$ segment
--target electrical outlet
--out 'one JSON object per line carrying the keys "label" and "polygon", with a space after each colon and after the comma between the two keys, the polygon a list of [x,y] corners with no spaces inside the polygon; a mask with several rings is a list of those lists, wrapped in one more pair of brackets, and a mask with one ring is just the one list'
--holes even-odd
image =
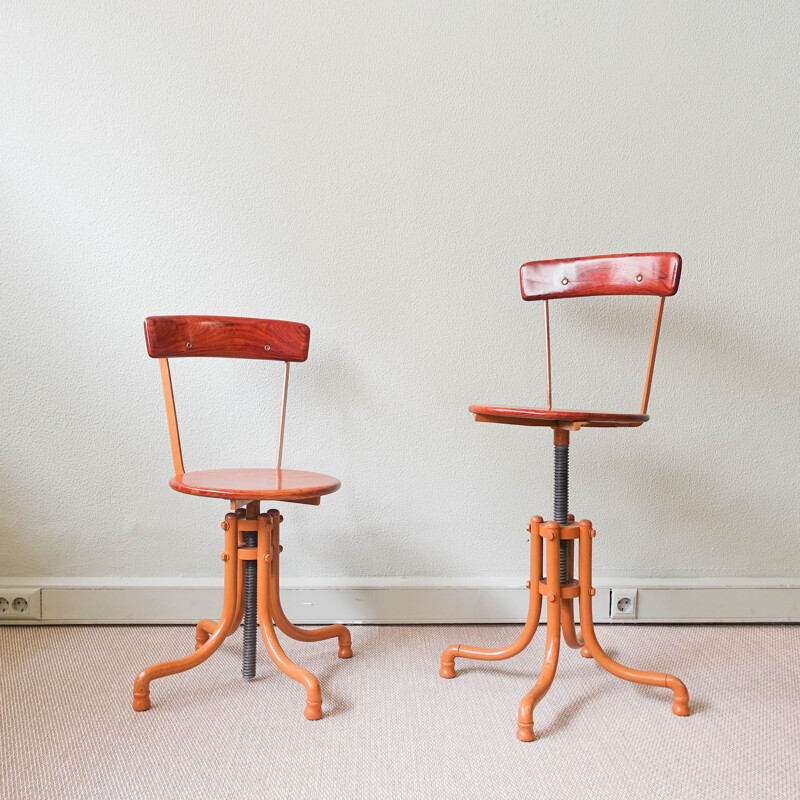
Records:
{"label": "electrical outlet", "polygon": [[633,588],[616,588],[611,590],[611,598],[610,617],[612,620],[617,619],[637,619],[637,597],[638,591]]}
{"label": "electrical outlet", "polygon": [[0,622],[24,619],[41,619],[41,590],[27,587],[21,588],[8,588],[0,587]]}

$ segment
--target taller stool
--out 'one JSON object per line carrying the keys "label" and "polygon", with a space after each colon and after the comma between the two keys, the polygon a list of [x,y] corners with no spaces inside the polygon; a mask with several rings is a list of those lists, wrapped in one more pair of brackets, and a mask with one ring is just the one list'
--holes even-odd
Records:
{"label": "taller stool", "polygon": [[[275,634],[274,625],[291,638],[305,642],[337,638],[339,658],[352,657],[350,632],[341,624],[309,630],[296,627],[287,618],[281,606],[279,586],[280,524],[284,520],[276,508],[261,513],[261,501],[277,501],[318,505],[321,497],[336,491],[341,483],[329,475],[285,469],[281,467],[290,362],[306,361],[311,330],[305,325],[293,322],[245,318],[193,316],[148,317],[144,325],[149,356],[159,358],[175,474],[169,484],[174,490],[192,495],[228,499],[231,510],[220,524],[224,532],[224,597],[220,621],[204,619],[196,625],[195,652],[183,658],[157,664],[141,671],[134,681],[133,710],[142,712],[150,708],[150,684],[154,679],[192,669],[210,657],[225,640],[243,624],[243,677],[250,680],[255,676],[256,654],[256,631],[259,626],[270,657],[280,670],[306,687],[305,718],[315,720],[323,716],[320,683],[313,674],[293,663],[284,652]],[[185,472],[183,462],[168,358],[175,357],[221,357],[284,361],[284,374],[275,469],[226,469]]]}
{"label": "taller stool", "polygon": [[[530,580],[527,586],[530,592],[527,620],[518,640],[503,649],[486,649],[459,644],[448,647],[441,657],[440,675],[444,678],[455,677],[455,657],[494,661],[513,657],[528,646],[538,626],[543,596],[547,601],[547,626],[544,664],[539,679],[519,705],[517,739],[533,741],[533,709],[548,691],[555,677],[562,632],[565,642],[616,676],[632,682],[669,688],[673,695],[672,712],[679,716],[689,716],[689,697],[685,685],[673,675],[631,669],[614,661],[603,651],[595,635],[592,618],[592,542],[596,533],[590,520],[577,521],[568,511],[568,456],[570,432],[586,427],[636,427],[648,420],[647,410],[665,297],[678,292],[682,258],[674,253],[652,253],[531,262],[522,266],[520,273],[523,300],[542,300],[544,309],[547,408],[543,409],[472,405],[469,409],[480,422],[548,427],[553,430],[555,453],[554,488],[554,519],[545,523],[540,515],[530,519]],[[651,295],[659,297],[640,414],[608,413],[552,409],[549,308],[549,299],[599,295]],[[575,630],[574,599],[579,599],[581,631]],[[574,578],[575,542],[579,542],[578,577]],[[546,551],[546,578],[542,573],[542,542]]]}

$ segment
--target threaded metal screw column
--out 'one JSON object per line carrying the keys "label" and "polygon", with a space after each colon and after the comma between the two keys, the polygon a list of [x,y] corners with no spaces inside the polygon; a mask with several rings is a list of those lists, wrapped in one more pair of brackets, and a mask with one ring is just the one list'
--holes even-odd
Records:
{"label": "threaded metal screw column", "polygon": [[[245,560],[244,565],[244,591],[243,646],[243,656],[242,677],[248,680],[255,678],[256,655],[257,609],[256,601],[257,583],[257,565],[255,560]],[[248,548],[257,548],[257,533],[253,531],[244,531],[244,546]]]}
{"label": "threaded metal screw column", "polygon": [[[554,449],[554,519],[561,526],[568,524],[568,488],[569,466],[569,444],[555,444]],[[570,578],[568,571],[568,554],[569,542],[561,539],[559,550],[559,578],[561,584],[565,584]]]}

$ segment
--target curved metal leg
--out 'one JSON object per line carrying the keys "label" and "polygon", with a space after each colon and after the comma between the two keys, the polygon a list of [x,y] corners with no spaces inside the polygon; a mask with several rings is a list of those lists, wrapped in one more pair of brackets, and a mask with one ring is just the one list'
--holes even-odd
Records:
{"label": "curved metal leg", "polygon": [[240,560],[238,565],[237,574],[238,588],[236,606],[235,611],[227,630],[227,637],[238,630],[242,623],[244,612],[244,563]]}
{"label": "curved metal leg", "polygon": [[290,638],[303,642],[320,641],[338,637],[338,657],[343,658],[352,658],[352,648],[350,631],[343,625],[337,624],[309,630],[298,627],[291,623],[283,611],[280,599],[279,570],[279,563],[281,550],[279,529],[282,518],[277,510],[273,509],[267,512],[272,520],[271,547],[272,559],[271,563],[270,598],[270,606],[272,618],[279,629]]}
{"label": "curved metal leg", "polygon": [[562,607],[559,570],[560,530],[558,523],[550,521],[545,526],[545,531],[547,558],[547,633],[545,657],[541,673],[532,690],[522,699],[518,712],[517,738],[522,741],[534,741],[533,720],[533,709],[549,690],[555,677],[559,654],[561,631],[561,611]]}
{"label": "curved metal leg", "polygon": [[204,619],[196,624],[195,650],[198,650],[205,645],[211,635],[219,628],[220,622],[208,619]]}
{"label": "curved metal leg", "polygon": [[561,600],[561,620],[564,639],[567,645],[574,649],[582,649],[585,645],[584,641],[581,634],[576,628],[574,617],[574,599],[570,598]]}
{"label": "curved metal leg", "polygon": [[[584,648],[584,642],[580,633],[576,629],[574,614],[574,598],[563,598],[561,602],[561,614],[562,630],[565,642],[570,647],[574,649],[580,649]],[[575,540],[568,540],[567,547],[567,568],[568,574],[571,578],[574,573],[574,548]]]}
{"label": "curved metal leg", "polygon": [[[244,596],[244,565],[242,561],[237,559],[237,595],[235,611],[225,634],[226,638],[236,631],[242,623],[244,612],[243,600]],[[216,622],[209,619],[203,619],[196,625],[196,638],[195,651],[204,645],[221,624],[221,620]],[[243,536],[239,532],[237,547],[243,545]],[[237,519],[241,517],[237,514]]]}
{"label": "curved metal leg", "polygon": [[257,583],[257,602],[260,630],[270,657],[282,672],[306,687],[307,697],[304,715],[309,720],[319,719],[322,715],[322,699],[319,681],[313,674],[295,664],[288,657],[280,646],[272,623],[271,604],[271,563],[275,557],[271,550],[271,539],[270,534],[271,518],[269,514],[260,514],[258,518]]}
{"label": "curved metal leg", "polygon": [[667,674],[644,671],[626,667],[618,663],[605,654],[598,642],[594,632],[592,617],[591,598],[594,591],[591,587],[591,543],[595,533],[589,520],[581,520],[580,525],[579,582],[580,586],[580,618],[587,649],[601,667],[617,677],[636,683],[669,688],[673,694],[672,712],[679,716],[689,716],[689,696],[686,687],[677,677]]}
{"label": "curved metal leg", "polygon": [[163,662],[146,668],[139,673],[134,682],[133,699],[133,710],[138,711],[145,711],[150,708],[149,685],[155,679],[188,670],[202,663],[217,650],[226,637],[228,627],[235,611],[237,591],[237,534],[236,515],[228,514],[225,519],[227,526],[225,533],[225,551],[222,556],[225,563],[224,574],[224,594],[222,615],[219,624],[211,623],[217,627],[210,639],[188,656],[173,661]]}
{"label": "curved metal leg", "polygon": [[[239,561],[238,568],[237,584],[238,588],[235,611],[228,626],[225,634],[225,638],[236,632],[241,625],[244,614],[244,605],[243,601],[244,593],[243,568],[243,562]],[[197,623],[196,630],[196,644],[195,649],[198,649],[205,644],[209,637],[218,629],[221,624],[221,620],[217,622],[209,619],[204,619]]]}
{"label": "curved metal leg", "polygon": [[538,590],[538,585],[542,575],[542,544],[539,532],[543,517],[535,516],[531,518],[530,531],[530,558],[529,605],[525,626],[517,639],[511,644],[503,648],[493,649],[475,647],[459,644],[449,646],[442,654],[439,675],[444,678],[455,678],[455,657],[491,661],[502,660],[515,656],[528,646],[538,627],[541,610],[541,596]]}

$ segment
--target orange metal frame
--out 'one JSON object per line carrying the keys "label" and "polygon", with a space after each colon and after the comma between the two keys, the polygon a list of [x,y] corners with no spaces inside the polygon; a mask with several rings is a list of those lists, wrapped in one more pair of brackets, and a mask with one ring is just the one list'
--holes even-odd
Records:
{"label": "orange metal frame", "polygon": [[[239,630],[244,616],[245,574],[244,563],[249,560],[256,561],[256,606],[260,630],[270,657],[280,670],[306,688],[305,718],[313,721],[322,717],[322,699],[320,685],[316,677],[290,660],[281,647],[275,631],[275,625],[288,637],[305,642],[338,638],[338,657],[346,659],[352,656],[351,634],[345,626],[337,624],[314,629],[299,628],[289,621],[281,606],[279,576],[281,515],[275,508],[261,514],[259,499],[231,500],[231,508],[221,525],[224,532],[224,550],[221,556],[224,566],[224,585],[222,613],[218,621],[203,619],[196,626],[194,652],[182,658],[150,666],[140,672],[134,681],[133,706],[134,711],[146,711],[151,707],[150,684],[155,679],[192,669],[207,660],[227,637]],[[285,426],[290,360],[305,360],[308,342],[308,328],[295,323],[229,318],[149,318],[145,326],[148,338],[148,352],[159,360],[175,477],[179,478],[185,474],[169,361],[166,354],[259,358],[285,360],[275,468],[280,478]],[[285,497],[286,502],[319,504],[320,498],[316,495],[308,497]],[[256,532],[257,547],[245,546],[244,532]],[[196,343],[182,341],[190,335],[197,338]],[[264,345],[263,338],[269,338],[272,344]],[[193,333],[184,333],[187,324]]]}
{"label": "orange metal frame", "polygon": [[[519,637],[505,648],[487,649],[458,644],[447,647],[441,657],[440,677],[455,678],[455,659],[459,657],[478,660],[497,661],[515,656],[529,645],[538,627],[543,596],[547,598],[547,626],[544,664],[536,684],[522,700],[518,712],[517,738],[523,741],[533,741],[533,710],[549,689],[555,677],[562,635],[568,647],[578,649],[585,658],[594,658],[599,665],[612,674],[631,682],[669,688],[673,694],[672,712],[679,716],[689,716],[689,696],[685,686],[676,676],[628,668],[611,659],[602,649],[595,635],[592,617],[592,597],[596,594],[592,584],[591,548],[596,532],[588,519],[576,523],[570,513],[566,527],[555,521],[544,522],[541,516],[532,517],[528,530],[530,534],[530,580],[527,585],[530,593],[527,620]],[[663,313],[665,296],[656,289],[640,292],[624,286],[624,280],[611,274],[604,287],[599,284],[592,289],[582,289],[576,296],[599,294],[659,294],[652,335],[641,409],[642,416],[647,412]],[[569,419],[571,412],[554,412],[567,418],[556,424],[543,414],[541,421],[534,419],[495,418],[476,412],[476,420],[517,424],[541,424],[554,428],[554,445],[569,445],[570,430],[579,430],[585,423],[580,416]],[[545,288],[545,294],[528,293],[523,285],[523,299],[543,299],[544,318],[546,408],[552,411],[552,385],[549,296],[557,296],[557,289]],[[560,582],[560,543],[567,540],[567,571],[570,578],[565,584]],[[681,260],[677,257],[677,270],[669,279],[669,285],[659,287],[667,294],[674,294],[677,289]],[[574,615],[574,598],[579,600],[581,632],[576,629]],[[576,540],[579,544],[578,561],[578,579],[574,578],[574,552]],[[546,549],[546,579],[543,579],[542,539]],[[611,261],[621,262],[631,257],[611,257]],[[571,282],[565,277],[559,281],[566,287]],[[641,273],[635,276],[636,283],[644,281]]]}
{"label": "orange metal frame", "polygon": [[[244,611],[243,562],[255,559],[257,566],[257,605],[260,628],[269,656],[282,672],[303,685],[306,690],[305,717],[311,721],[322,717],[322,699],[319,681],[315,676],[290,660],[283,650],[276,636],[275,625],[286,635],[296,640],[306,642],[338,638],[338,657],[349,659],[352,655],[351,637],[348,628],[338,624],[315,629],[299,629],[288,620],[281,606],[279,584],[280,538],[279,534],[282,517],[275,508],[260,514],[260,501],[251,501],[246,507],[227,514],[221,526],[224,532],[225,548],[220,558],[224,563],[224,597],[220,621],[205,619],[197,623],[195,652],[183,658],[150,666],[139,673],[134,683],[133,708],[136,712],[150,709],[150,683],[156,679],[188,670],[207,660],[220,646],[225,639],[239,629]],[[257,548],[245,547],[242,531],[257,531]]]}
{"label": "orange metal frame", "polygon": [[[676,676],[629,668],[616,662],[604,652],[595,635],[592,616],[592,597],[596,594],[592,584],[592,541],[597,533],[588,519],[576,522],[570,513],[568,525],[562,527],[555,521],[544,522],[541,516],[532,516],[528,530],[530,534],[530,580],[527,586],[530,592],[527,619],[521,635],[510,646],[497,649],[485,649],[458,644],[449,646],[441,656],[440,677],[454,678],[456,657],[492,661],[503,660],[518,654],[529,645],[539,625],[542,597],[546,598],[547,617],[545,658],[539,678],[530,692],[523,697],[518,710],[517,738],[523,741],[534,741],[533,710],[551,687],[556,673],[562,636],[569,647],[579,650],[584,657],[591,658],[611,674],[631,682],[668,688],[673,692],[672,712],[679,716],[689,716],[689,695],[685,686]],[[562,539],[569,542],[568,564],[570,579],[566,584],[560,584],[559,567],[559,550]],[[574,618],[574,598],[579,601],[581,631],[576,630]],[[578,580],[574,579],[574,547],[576,540],[579,544],[578,559]],[[568,441],[569,431],[555,429],[556,443]],[[542,576],[542,539],[546,550],[546,580]]]}

